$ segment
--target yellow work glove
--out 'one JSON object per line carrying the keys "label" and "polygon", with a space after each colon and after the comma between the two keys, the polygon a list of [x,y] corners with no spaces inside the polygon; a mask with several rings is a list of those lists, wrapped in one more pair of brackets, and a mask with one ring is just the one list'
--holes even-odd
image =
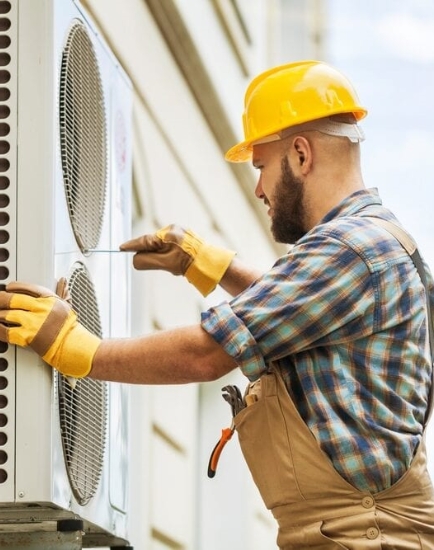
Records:
{"label": "yellow work glove", "polygon": [[121,245],[120,249],[124,251],[131,251],[136,252],[133,259],[133,266],[139,270],[151,270],[158,269],[167,271],[175,275],[183,275],[205,296],[215,289],[229,266],[234,256],[235,252],[208,244],[190,230],[174,225],[169,225],[153,234],[149,234],[131,240]]}
{"label": "yellow work glove", "polygon": [[[92,367],[93,358],[101,341],[99,337],[90,332],[77,321],[77,317],[67,300],[63,299],[48,289],[41,286],[17,282],[13,282],[6,285],[6,290],[0,292],[0,341],[33,349],[42,359],[65,375],[80,378],[88,375]],[[59,282],[57,288],[58,293],[66,298],[70,295],[67,290],[66,280],[62,278]]]}

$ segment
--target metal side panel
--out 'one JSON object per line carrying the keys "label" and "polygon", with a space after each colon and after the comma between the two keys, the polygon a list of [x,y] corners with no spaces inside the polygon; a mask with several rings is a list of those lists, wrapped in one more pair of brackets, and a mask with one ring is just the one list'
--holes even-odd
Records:
{"label": "metal side panel", "polygon": [[[15,222],[16,249],[13,253],[16,264],[16,280],[44,285],[53,289],[54,283],[54,226],[53,222],[55,166],[55,115],[53,109],[56,98],[53,65],[54,46],[53,39],[53,12],[48,1],[18,0],[16,20],[18,53],[17,76],[17,162]],[[16,421],[15,444],[16,448],[15,479],[17,502],[52,501],[52,446],[54,422],[53,373],[33,352],[23,349],[16,349]]]}

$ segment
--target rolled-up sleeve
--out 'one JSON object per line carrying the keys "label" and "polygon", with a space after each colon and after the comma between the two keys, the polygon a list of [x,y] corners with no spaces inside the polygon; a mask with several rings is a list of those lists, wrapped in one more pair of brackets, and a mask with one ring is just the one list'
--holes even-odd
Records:
{"label": "rolled-up sleeve", "polygon": [[225,302],[202,313],[202,326],[225,350],[237,363],[244,374],[252,381],[257,379],[266,369],[264,358],[255,339],[249,330],[243,322],[235,313],[229,303]]}

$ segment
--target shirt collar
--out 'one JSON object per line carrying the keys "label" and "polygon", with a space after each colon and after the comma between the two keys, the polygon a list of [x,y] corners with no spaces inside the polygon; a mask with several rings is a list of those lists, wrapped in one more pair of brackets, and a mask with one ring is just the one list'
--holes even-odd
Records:
{"label": "shirt collar", "polygon": [[321,220],[320,224],[326,223],[337,217],[351,216],[368,206],[375,205],[383,205],[377,188],[370,188],[357,191],[347,197],[340,203],[326,214],[326,216]]}

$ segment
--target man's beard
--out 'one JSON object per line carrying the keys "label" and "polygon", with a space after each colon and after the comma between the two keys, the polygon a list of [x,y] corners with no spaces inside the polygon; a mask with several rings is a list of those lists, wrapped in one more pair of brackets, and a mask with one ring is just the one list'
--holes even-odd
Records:
{"label": "man's beard", "polygon": [[287,157],[283,157],[281,164],[281,178],[277,184],[273,198],[271,231],[274,237],[277,242],[292,244],[299,240],[306,232],[304,225],[304,219],[305,215],[303,202],[304,196],[304,189],[302,180],[295,176],[289,164]]}

